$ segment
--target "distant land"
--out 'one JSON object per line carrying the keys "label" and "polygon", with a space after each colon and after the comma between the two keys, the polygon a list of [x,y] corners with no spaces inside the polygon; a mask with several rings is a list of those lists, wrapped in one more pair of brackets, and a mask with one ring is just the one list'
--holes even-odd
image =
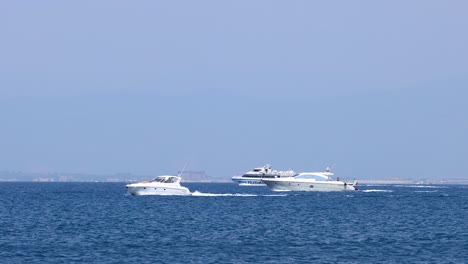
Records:
{"label": "distant land", "polygon": [[[138,175],[130,173],[100,174],[65,173],[60,172],[46,173],[37,173],[3,170],[5,171],[0,171],[0,182],[133,182],[151,179],[159,175]],[[358,179],[359,184],[468,184],[468,179],[408,179],[397,177],[393,178],[381,179]],[[207,175],[205,171],[197,171],[193,170],[183,172],[182,177],[184,182],[231,182],[231,176],[216,177]]]}
{"label": "distant land", "polygon": [[[130,173],[100,174],[65,173],[61,172],[45,173],[36,173],[16,171],[6,171],[0,171],[0,182],[16,182],[21,181],[34,182],[131,182],[152,179],[159,175],[138,175]],[[209,176],[203,171],[186,171],[182,173],[183,182],[231,182],[231,177],[217,177]]]}

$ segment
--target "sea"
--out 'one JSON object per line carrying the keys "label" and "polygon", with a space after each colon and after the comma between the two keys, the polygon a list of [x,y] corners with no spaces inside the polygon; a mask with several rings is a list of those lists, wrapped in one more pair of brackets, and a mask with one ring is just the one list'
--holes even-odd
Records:
{"label": "sea", "polygon": [[0,263],[468,263],[468,185],[361,185],[358,191],[325,193],[309,192],[272,192],[266,187],[240,187],[233,183],[182,183],[193,192],[193,196],[131,196],[126,193],[125,183],[52,183],[2,182],[0,186]]}

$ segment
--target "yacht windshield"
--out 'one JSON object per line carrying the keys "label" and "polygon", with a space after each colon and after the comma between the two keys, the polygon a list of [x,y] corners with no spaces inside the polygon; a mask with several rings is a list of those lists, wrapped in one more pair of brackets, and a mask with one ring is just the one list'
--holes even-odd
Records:
{"label": "yacht windshield", "polygon": [[295,176],[295,178],[302,179],[313,179],[317,181],[327,181],[328,179],[328,177],[325,177],[320,175],[304,174],[303,175],[299,174],[300,175]]}

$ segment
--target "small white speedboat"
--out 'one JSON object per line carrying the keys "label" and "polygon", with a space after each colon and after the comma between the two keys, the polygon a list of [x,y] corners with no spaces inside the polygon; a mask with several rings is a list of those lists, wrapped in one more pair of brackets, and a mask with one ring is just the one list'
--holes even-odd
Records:
{"label": "small white speedboat", "polygon": [[157,176],[154,180],[150,181],[144,181],[130,184],[126,185],[128,192],[132,195],[191,195],[189,189],[180,185],[181,179],[182,178],[178,176],[165,175],[161,176]]}
{"label": "small white speedboat", "polygon": [[321,191],[325,192],[336,191],[356,191],[357,181],[349,182],[341,181],[338,179],[332,179],[333,174],[328,167],[324,172],[306,172],[300,173],[294,177],[282,178],[275,178],[267,179],[263,178],[262,180],[271,190],[276,191]]}

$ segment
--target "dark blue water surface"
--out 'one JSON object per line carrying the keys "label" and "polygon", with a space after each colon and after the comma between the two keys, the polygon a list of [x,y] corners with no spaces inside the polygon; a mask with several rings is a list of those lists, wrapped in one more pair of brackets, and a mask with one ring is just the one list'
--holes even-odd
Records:
{"label": "dark blue water surface", "polygon": [[0,183],[0,263],[468,263],[468,186],[404,186],[400,185],[372,186],[361,186],[361,191],[341,193],[310,193],[272,192],[266,187],[239,187],[234,184],[208,183],[184,183],[192,192],[197,191],[195,196],[143,196],[137,197],[126,195],[125,183]]}

